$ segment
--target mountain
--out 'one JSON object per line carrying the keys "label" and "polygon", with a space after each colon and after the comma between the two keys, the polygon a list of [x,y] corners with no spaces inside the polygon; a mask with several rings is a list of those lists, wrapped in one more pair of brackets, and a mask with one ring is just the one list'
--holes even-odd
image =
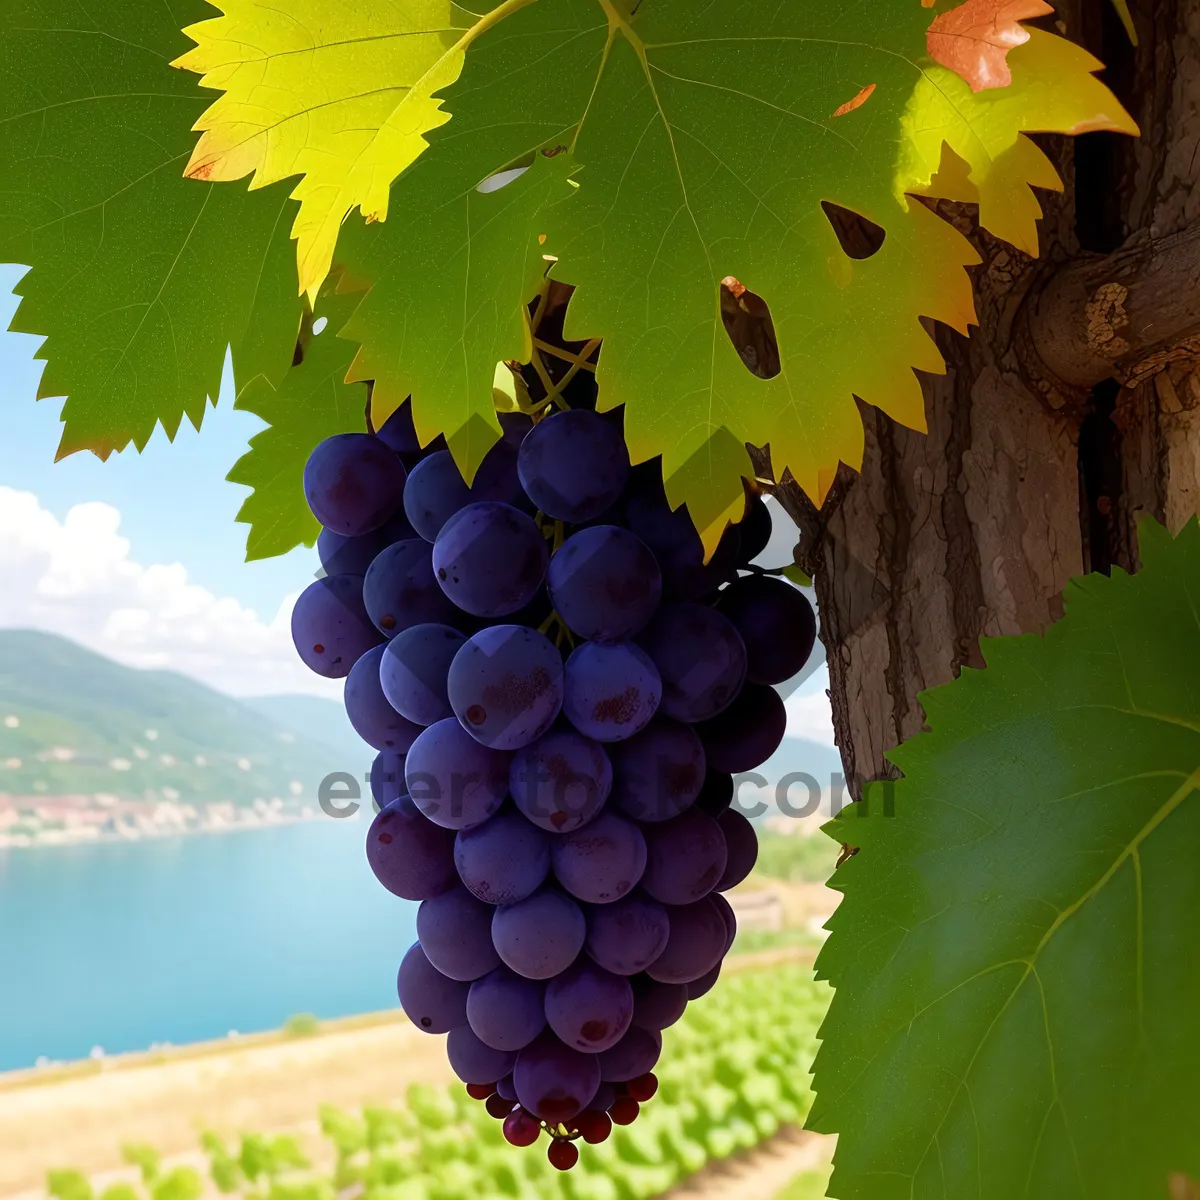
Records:
{"label": "mountain", "polygon": [[27,630],[0,630],[0,794],[15,796],[112,795],[128,800],[164,799],[187,803],[251,804],[258,799],[315,804],[321,778],[337,770],[364,776],[374,754],[364,745],[351,742],[337,722],[328,716],[326,738],[318,721],[299,718],[310,709],[304,697],[273,698],[299,702],[292,713],[229,697],[185,676],[171,671],[131,669],[55,635]]}
{"label": "mountain", "polygon": [[281,694],[260,697],[246,698],[242,702],[284,729],[346,753],[360,757],[365,753],[361,739],[351,724],[342,702],[315,696],[292,694]]}

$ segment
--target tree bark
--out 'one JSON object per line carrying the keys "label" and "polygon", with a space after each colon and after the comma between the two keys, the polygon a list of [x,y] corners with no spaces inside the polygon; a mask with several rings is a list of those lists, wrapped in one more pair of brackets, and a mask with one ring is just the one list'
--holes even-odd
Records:
{"label": "tree bark", "polygon": [[1140,45],[1132,47],[1109,0],[1072,0],[1057,5],[1057,29],[1085,45],[1109,65],[1104,77],[1142,126],[1140,141],[1103,134],[1042,141],[1067,183],[1063,196],[1043,196],[1042,257],[1035,261],[982,233],[964,206],[938,206],[973,240],[984,262],[973,272],[980,324],[968,340],[940,327],[934,334],[947,359],[948,374],[924,379],[929,434],[915,433],[863,404],[866,451],[861,473],[843,472],[819,514],[790,480],[782,481],[777,495],[802,529],[797,559],[815,578],[829,668],[835,728],[851,793],[858,798],[863,782],[896,774],[884,755],[923,726],[919,694],[985,662],[979,638],[1041,631],[1061,614],[1061,592],[1070,578],[1085,571],[1137,568],[1136,521],[1146,512],[1176,530],[1200,509],[1200,203],[1200,0],[1132,0]]}

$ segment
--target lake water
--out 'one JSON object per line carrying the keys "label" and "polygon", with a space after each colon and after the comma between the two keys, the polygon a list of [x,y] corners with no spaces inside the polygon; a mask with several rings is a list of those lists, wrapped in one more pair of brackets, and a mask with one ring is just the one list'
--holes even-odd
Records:
{"label": "lake water", "polygon": [[400,959],[415,937],[416,905],[394,898],[377,884],[366,863],[363,848],[367,825],[361,813],[358,819],[328,820],[235,834],[115,844],[0,851],[0,1070],[32,1066],[40,1055],[59,1060],[86,1057],[97,1045],[109,1053],[145,1049],[155,1043],[181,1043],[278,1027],[291,1015],[308,1011],[325,1019],[396,1006],[395,978]]}

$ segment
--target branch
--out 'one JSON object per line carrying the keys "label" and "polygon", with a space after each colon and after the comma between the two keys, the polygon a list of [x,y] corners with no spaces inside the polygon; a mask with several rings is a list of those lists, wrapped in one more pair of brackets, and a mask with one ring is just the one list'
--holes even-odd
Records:
{"label": "branch", "polygon": [[1113,376],[1129,387],[1158,372],[1168,361],[1200,354],[1200,224],[1179,233],[1160,239],[1140,238],[1110,255],[1076,259],[1064,265],[1026,304],[1026,332],[1048,376],[1069,388],[1088,389]]}

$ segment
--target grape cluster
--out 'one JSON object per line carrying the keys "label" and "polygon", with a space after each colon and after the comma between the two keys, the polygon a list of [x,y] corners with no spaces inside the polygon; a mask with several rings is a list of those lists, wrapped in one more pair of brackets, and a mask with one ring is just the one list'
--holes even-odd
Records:
{"label": "grape cluster", "polygon": [[406,405],[376,434],[342,434],[318,445],[304,470],[307,501],[324,528],[317,545],[325,574],[301,595],[293,614],[293,636],[302,659],[321,675],[345,679],[345,703],[354,728],[379,752],[370,776],[378,813],[368,835],[367,858],[381,883],[399,897],[418,902],[417,937],[398,970],[399,1002],[419,1029],[445,1035],[451,1067],[519,1146],[550,1132],[549,1160],[565,1170],[579,1158],[575,1139],[598,1143],[653,1096],[663,1031],[715,984],[736,928],[724,891],[746,878],[758,855],[754,828],[731,804],[735,774],[758,766],[785,735],[785,708],[774,687],[801,669],[813,647],[816,623],[804,595],[780,579],[746,571],[770,538],[770,515],[757,496],[708,561],[687,512],[668,506],[658,461],[631,467],[619,414],[570,407],[539,420],[513,414],[469,487],[442,442],[421,449]]}

